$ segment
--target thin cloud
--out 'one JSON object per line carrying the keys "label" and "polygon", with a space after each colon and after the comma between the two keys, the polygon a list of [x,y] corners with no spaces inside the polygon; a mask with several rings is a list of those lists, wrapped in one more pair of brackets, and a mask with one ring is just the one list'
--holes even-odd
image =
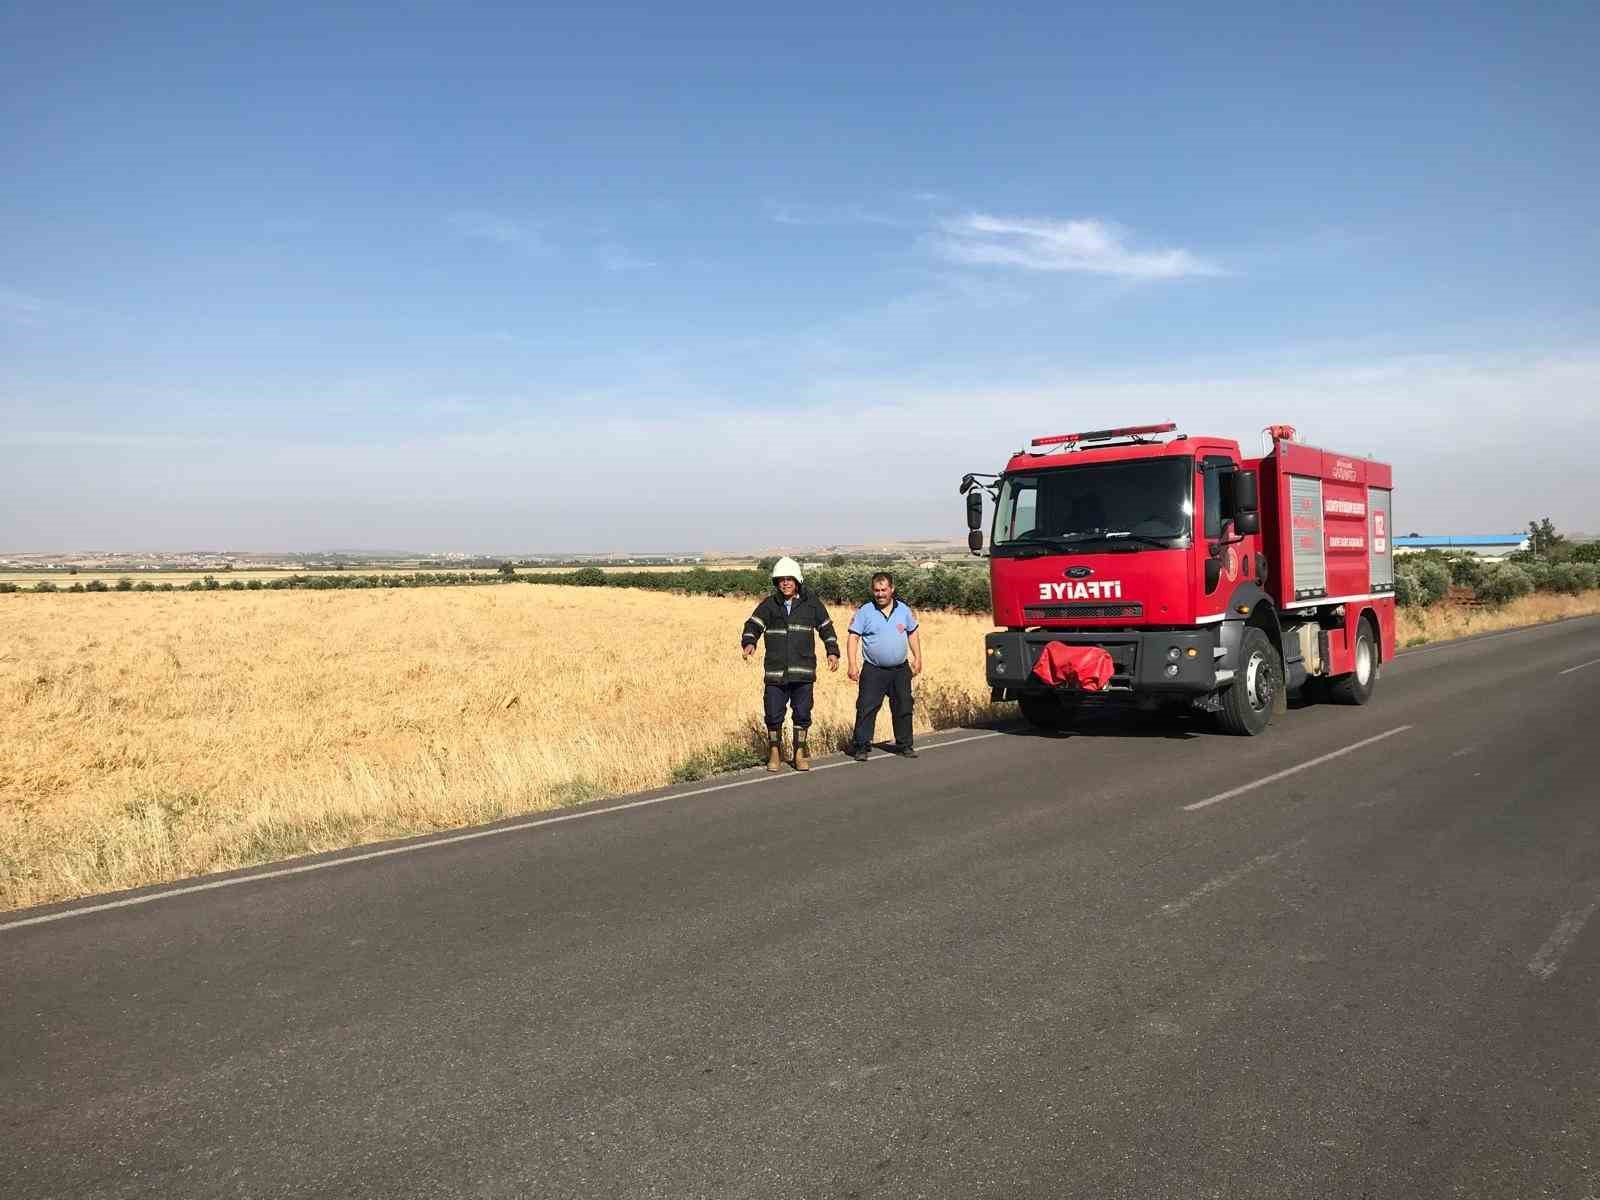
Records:
{"label": "thin cloud", "polygon": [[449,226],[456,235],[471,240],[483,241],[514,248],[527,254],[542,255],[550,253],[550,248],[537,227],[502,216],[485,212],[458,212],[448,219]]}
{"label": "thin cloud", "polygon": [[857,204],[818,204],[799,202],[768,201],[766,206],[770,218],[778,224],[808,227],[850,225],[874,225],[894,227],[903,227],[910,223],[892,216],[868,210]]}
{"label": "thin cloud", "polygon": [[[995,470],[1027,436],[1126,420],[1176,420],[1185,431],[1236,437],[1250,453],[1266,421],[1295,422],[1312,443],[1393,460],[1398,481],[1396,522],[1429,533],[1493,532],[1548,513],[1562,530],[1596,532],[1600,482],[1584,465],[1586,449],[1600,433],[1593,398],[1600,383],[1600,351],[1592,347],[1554,356],[1492,355],[1217,362],[998,381],[979,388],[928,389],[895,377],[840,376],[806,410],[816,428],[850,428],[854,433],[812,471],[814,486],[754,507],[728,505],[727,496],[770,492],[770,447],[792,428],[793,409],[731,406],[664,391],[626,406],[609,393],[586,392],[517,405],[516,398],[440,393],[491,408],[476,418],[362,440],[191,439],[139,432],[17,433],[17,418],[0,427],[0,449],[10,449],[16,494],[45,494],[69,474],[77,483],[63,502],[48,509],[0,506],[0,546],[274,544],[578,550],[621,545],[637,551],[712,545],[750,549],[776,542],[824,544],[964,534],[952,484],[965,470]],[[1498,432],[1537,411],[1568,436],[1508,445]],[[905,464],[889,494],[878,488],[886,440],[902,447]],[[624,488],[593,488],[596,446]],[[1495,454],[1502,486],[1486,486],[1470,467]],[[844,499],[820,508],[808,498],[818,492]],[[581,492],[587,501],[577,514],[565,498]],[[974,413],[1014,414],[976,423]]]}
{"label": "thin cloud", "polygon": [[419,410],[425,417],[442,418],[456,418],[477,416],[489,410],[487,405],[479,400],[456,396],[447,395],[423,401]]}
{"label": "thin cloud", "polygon": [[974,213],[940,222],[941,233],[932,241],[935,252],[948,260],[964,264],[1012,266],[1034,271],[1087,273],[1135,279],[1167,279],[1224,274],[1222,268],[1183,249],[1138,250],[1128,246],[1125,231],[1112,224],[1093,219],[1057,220],[1000,217]]}
{"label": "thin cloud", "polygon": [[604,270],[615,273],[645,270],[655,267],[656,262],[633,252],[620,245],[609,244],[599,247],[596,251],[596,256],[600,265]]}
{"label": "thin cloud", "polygon": [[41,324],[50,306],[43,299],[9,288],[0,286],[0,320],[23,325],[34,326]]}

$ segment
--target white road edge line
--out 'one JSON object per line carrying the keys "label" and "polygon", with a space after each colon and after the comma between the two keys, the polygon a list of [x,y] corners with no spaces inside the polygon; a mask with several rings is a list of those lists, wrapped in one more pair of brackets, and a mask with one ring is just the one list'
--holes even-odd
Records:
{"label": "white road edge line", "polygon": [[[730,789],[803,777],[807,773],[789,772],[741,780],[608,806],[524,821],[515,824],[445,836],[420,843],[385,848],[324,861],[178,887],[147,894],[4,923],[0,923],[0,932],[122,908],[142,905],[169,898],[228,887],[291,876],[519,832],[550,825],[593,818]],[[991,731],[920,746],[922,753],[999,736],[1001,731]],[[850,760],[813,767],[812,773],[837,767],[862,765]]]}
{"label": "white road edge line", "polygon": [[1558,675],[1566,675],[1595,665],[1600,664],[1600,657],[1560,671]]}
{"label": "white road edge line", "polygon": [[1200,801],[1183,806],[1183,811],[1192,812],[1234,797],[1316,766],[1412,729],[1414,725],[1406,724],[1340,749],[1210,797]]}
{"label": "white road edge line", "polygon": [[1400,649],[1393,661],[1398,662],[1402,660],[1432,653],[1466,648],[1478,643],[1545,630],[1557,624],[1590,620],[1597,614],[1582,614],[1577,616],[1525,626],[1455,639],[1442,643]]}
{"label": "white road edge line", "polygon": [[1562,956],[1600,905],[1600,901],[1596,901],[1584,909],[1567,913],[1547,940],[1528,964],[1529,973],[1542,980],[1548,980],[1559,968]]}

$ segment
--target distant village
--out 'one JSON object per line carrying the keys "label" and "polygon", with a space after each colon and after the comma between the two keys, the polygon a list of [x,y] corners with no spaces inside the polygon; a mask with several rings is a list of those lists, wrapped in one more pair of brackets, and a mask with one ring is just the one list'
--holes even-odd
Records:
{"label": "distant village", "polygon": [[762,554],[789,553],[818,566],[834,558],[910,561],[934,561],[967,557],[964,545],[940,540],[912,540],[871,545],[829,546],[775,546],[742,553],[733,551],[632,554],[626,552],[499,554],[446,551],[426,553],[394,551],[239,552],[210,550],[122,552],[97,550],[0,552],[0,570],[7,573],[90,572],[133,574],[137,573],[314,572],[394,570],[496,570],[508,563],[517,568],[575,568],[589,566],[620,568],[742,568],[751,566]]}

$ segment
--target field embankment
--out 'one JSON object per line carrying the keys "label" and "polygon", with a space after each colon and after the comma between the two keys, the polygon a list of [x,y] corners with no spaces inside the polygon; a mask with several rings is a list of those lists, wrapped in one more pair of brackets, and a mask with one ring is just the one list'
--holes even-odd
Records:
{"label": "field embankment", "polygon": [[[325,592],[21,595],[0,598],[0,909],[165,881],[398,836],[451,828],[688,778],[755,761],[761,669],[740,659],[736,641],[751,601],[593,588],[544,587]],[[919,729],[948,727],[992,717],[981,669],[986,617],[923,612],[927,671],[917,684]],[[1442,604],[1400,611],[1401,646],[1600,611],[1600,591],[1577,596],[1535,595],[1493,609]],[[813,746],[824,754],[847,740],[855,692],[842,670],[819,681]]]}
{"label": "field embankment", "polygon": [[1448,640],[1501,630],[1547,623],[1600,612],[1600,591],[1592,590],[1575,595],[1540,593],[1513,600],[1501,606],[1443,603],[1422,607],[1398,609],[1397,642],[1402,649],[1438,641]]}

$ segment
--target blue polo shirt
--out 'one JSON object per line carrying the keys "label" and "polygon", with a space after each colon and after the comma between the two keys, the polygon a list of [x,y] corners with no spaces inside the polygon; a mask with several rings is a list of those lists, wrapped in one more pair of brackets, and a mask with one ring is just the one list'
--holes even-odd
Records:
{"label": "blue polo shirt", "polygon": [[858,608],[851,621],[848,631],[860,636],[866,661],[875,666],[891,669],[906,663],[909,653],[908,636],[920,627],[911,609],[897,599],[886,614],[872,601]]}

